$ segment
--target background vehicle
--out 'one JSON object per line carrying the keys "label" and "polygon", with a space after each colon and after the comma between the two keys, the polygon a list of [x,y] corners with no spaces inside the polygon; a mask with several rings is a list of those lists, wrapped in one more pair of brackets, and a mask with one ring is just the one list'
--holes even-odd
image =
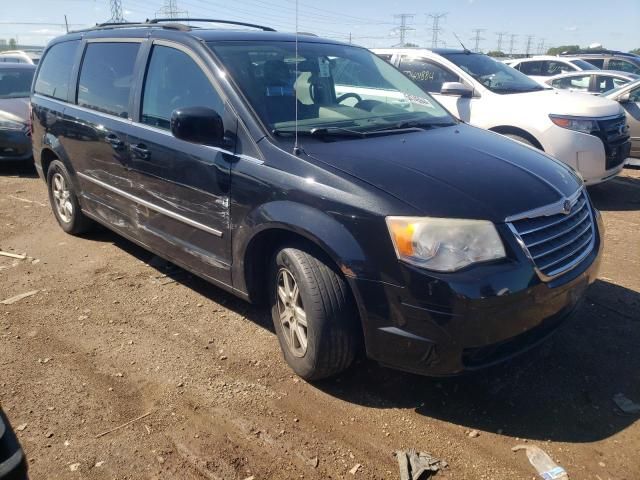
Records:
{"label": "background vehicle", "polygon": [[635,80],[640,79],[640,75],[624,72],[620,72],[599,70],[594,72],[574,72],[558,75],[547,79],[544,83],[556,89],[587,93],[597,95],[619,87]]}
{"label": "background vehicle", "polygon": [[50,44],[39,67],[32,94],[35,164],[47,184],[54,217],[66,232],[76,234],[90,228],[92,219],[244,299],[268,302],[283,354],[294,371],[306,379],[324,378],[344,370],[351,362],[362,337],[368,356],[386,365],[425,374],[445,375],[484,367],[525,351],[546,338],[573,310],[589,284],[596,278],[602,244],[599,218],[580,179],[571,168],[532,149],[458,121],[402,73],[366,49],[312,36],[296,36],[272,31],[236,31],[194,28],[169,19],[122,27],[106,26],[61,37]]}
{"label": "background vehicle", "polygon": [[628,133],[623,129],[626,119],[620,105],[592,96],[580,96],[544,87],[515,69],[486,55],[451,49],[374,49],[374,52],[389,60],[459,118],[473,125],[488,129],[539,149],[570,165],[582,175],[587,185],[603,182],[615,176],[622,168],[630,147]]}
{"label": "background vehicle", "polygon": [[32,151],[29,122],[29,98],[31,85],[35,69],[35,65],[9,63],[0,65],[0,161],[20,161],[32,159]]}
{"label": "background vehicle", "polygon": [[22,450],[13,431],[12,430],[7,418],[0,407],[0,480],[27,480],[27,464]]}
{"label": "background vehicle", "polygon": [[[640,74],[640,56],[634,54],[610,50],[602,50],[588,49],[578,52],[574,52],[569,56],[579,58],[603,70],[609,70],[622,71],[636,74]],[[560,55],[564,57],[566,55]]]}
{"label": "background vehicle", "polygon": [[37,65],[41,56],[41,51],[21,50],[13,50],[11,51],[4,51],[0,52],[0,63],[17,63],[30,64]]}
{"label": "background vehicle", "polygon": [[595,66],[579,58],[573,57],[541,56],[533,56],[533,57],[514,60],[506,63],[512,67],[520,71],[526,75],[538,81],[544,81],[549,77],[555,76],[563,73],[592,70],[599,70]]}
{"label": "background vehicle", "polygon": [[[636,159],[640,159],[640,79],[618,88],[602,94],[602,96],[620,103],[626,113],[632,145],[631,149],[630,156]],[[640,162],[637,160],[629,163],[640,166]]]}

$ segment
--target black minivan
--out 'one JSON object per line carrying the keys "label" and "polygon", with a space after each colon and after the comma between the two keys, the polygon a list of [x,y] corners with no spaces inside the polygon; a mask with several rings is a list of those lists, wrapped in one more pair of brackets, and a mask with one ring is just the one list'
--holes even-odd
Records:
{"label": "black minivan", "polygon": [[96,222],[248,301],[268,303],[284,357],[297,374],[309,380],[328,377],[348,368],[362,342],[368,356],[387,366],[429,375],[450,375],[481,368],[525,351],[548,336],[573,310],[596,275],[603,243],[600,217],[576,173],[567,166],[531,148],[460,122],[402,73],[366,49],[308,35],[283,34],[266,27],[242,24],[243,29],[203,28],[156,19],[142,24],[106,25],[56,38],[47,48],[37,72],[32,94],[33,143],[36,166],[47,185],[54,215],[65,232],[79,235]]}

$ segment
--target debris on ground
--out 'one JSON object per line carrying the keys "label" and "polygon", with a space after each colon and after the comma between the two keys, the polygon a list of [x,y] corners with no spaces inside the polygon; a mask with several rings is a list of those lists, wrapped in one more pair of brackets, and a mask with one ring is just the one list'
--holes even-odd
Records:
{"label": "debris on ground", "polygon": [[540,477],[541,477],[545,480],[568,480],[568,474],[563,468],[555,463],[548,454],[536,445],[517,445],[512,448],[513,453],[521,450],[525,450],[530,463],[537,471]]}
{"label": "debris on ground", "polygon": [[413,449],[401,450],[396,452],[400,471],[400,480],[425,480],[442,469],[448,466],[447,462],[432,456],[431,454],[423,452],[419,452]]}
{"label": "debris on ground", "polygon": [[127,422],[114,428],[96,435],[96,438],[99,438],[123,428],[152,414],[154,412],[148,412]]}
{"label": "debris on ground", "polygon": [[613,400],[617,406],[623,413],[628,414],[636,414],[640,413],[640,405],[634,402],[621,393],[614,394]]}
{"label": "debris on ground", "polygon": [[10,305],[19,301],[23,299],[34,295],[40,291],[38,290],[34,290],[28,292],[17,295],[4,300],[0,303],[4,305]]}
{"label": "debris on ground", "polygon": [[467,434],[469,438],[476,438],[480,436],[480,434],[478,430],[472,430],[467,433]]}
{"label": "debris on ground", "polygon": [[27,258],[27,256],[23,254],[16,254],[11,252],[1,251],[0,252],[0,256],[3,256],[16,259],[23,260]]}
{"label": "debris on ground", "polygon": [[355,475],[361,467],[361,464],[357,464],[348,472],[352,475]]}

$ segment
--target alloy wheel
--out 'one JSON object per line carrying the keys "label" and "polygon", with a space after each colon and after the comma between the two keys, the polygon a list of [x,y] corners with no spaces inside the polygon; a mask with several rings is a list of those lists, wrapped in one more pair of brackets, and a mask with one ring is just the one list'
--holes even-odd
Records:
{"label": "alloy wheel", "polygon": [[73,216],[73,204],[71,200],[71,192],[68,187],[64,176],[59,173],[55,173],[52,178],[52,191],[56,210],[59,217],[64,223],[71,223]]}
{"label": "alloy wheel", "polygon": [[284,336],[291,353],[296,357],[300,357],[304,356],[307,350],[308,342],[308,327],[307,320],[298,285],[293,275],[289,270],[282,268],[278,273],[276,295],[279,317],[281,323]]}

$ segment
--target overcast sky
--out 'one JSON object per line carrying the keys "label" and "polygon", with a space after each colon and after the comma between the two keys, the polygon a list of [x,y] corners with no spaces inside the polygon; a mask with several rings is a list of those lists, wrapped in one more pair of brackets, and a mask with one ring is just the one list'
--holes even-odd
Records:
{"label": "overcast sky", "polygon": [[[426,46],[431,46],[432,35],[427,13],[448,13],[441,21],[441,46],[457,46],[454,31],[470,49],[475,46],[473,29],[485,29],[480,34],[480,48],[485,51],[497,48],[498,32],[504,32],[502,50],[509,51],[510,34],[516,34],[514,52],[523,52],[529,35],[535,36],[531,41],[531,52],[537,53],[538,48],[567,44],[587,45],[598,42],[609,48],[627,50],[640,47],[640,0],[421,0],[299,0],[299,30],[347,41],[350,34],[354,43],[372,47],[391,46],[399,42],[398,20],[394,15],[405,13],[414,15],[408,22],[407,41]],[[0,38],[18,37],[19,43],[42,45],[55,36],[64,32],[64,14],[73,30],[110,19],[109,0],[0,0],[2,4],[0,20]],[[176,0],[179,8],[192,17],[225,18],[269,25],[279,30],[295,31],[295,0]],[[166,0],[122,0],[125,20],[136,21],[157,16]]]}

